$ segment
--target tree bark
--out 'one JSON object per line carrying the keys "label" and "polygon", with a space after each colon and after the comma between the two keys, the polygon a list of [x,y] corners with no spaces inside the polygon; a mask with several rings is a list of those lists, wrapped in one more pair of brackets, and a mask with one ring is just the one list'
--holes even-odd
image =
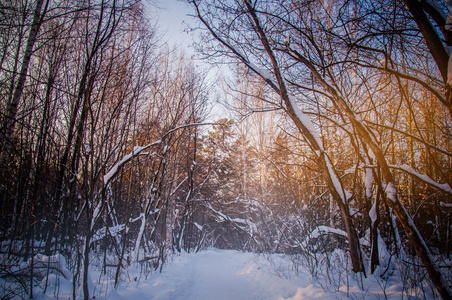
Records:
{"label": "tree bark", "polygon": [[38,0],[36,3],[36,7],[34,13],[33,21],[27,43],[26,49],[21,68],[20,74],[14,93],[13,97],[10,103],[8,103],[6,115],[3,127],[5,133],[2,153],[0,162],[4,166],[9,159],[11,147],[12,147],[14,131],[16,123],[16,117],[18,108],[23,92],[28,71],[29,64],[33,53],[33,49],[42,21],[42,17],[46,14],[47,6],[49,1],[47,0],[45,10],[41,14],[42,6],[45,0]]}
{"label": "tree bark", "polygon": [[431,53],[439,69],[444,81],[447,82],[447,73],[449,56],[436,32],[421,6],[420,2],[416,0],[404,0],[405,5],[406,5],[413,17],[413,18],[422,34]]}
{"label": "tree bark", "polygon": [[325,89],[331,96],[331,98],[347,117],[355,128],[357,133],[366,143],[374,155],[381,168],[382,176],[386,183],[386,202],[394,211],[402,226],[407,234],[411,244],[424,265],[432,281],[443,299],[452,299],[452,294],[445,280],[434,261],[426,244],[408,213],[403,205],[400,201],[394,183],[394,178],[384,155],[383,151],[376,143],[367,129],[356,117],[354,113],[347,103],[332,86],[327,83],[317,71],[313,65],[304,57],[293,49],[289,49],[292,55],[292,57],[306,65],[310,69],[313,76]]}
{"label": "tree bark", "polygon": [[[252,5],[246,0],[245,4],[254,21],[254,26],[269,57],[272,63],[279,87],[275,89],[280,95],[286,106],[286,110],[291,118],[299,129],[308,140],[310,145],[316,153],[319,153],[317,162],[323,171],[329,189],[333,197],[341,212],[346,228],[349,245],[350,256],[352,263],[352,270],[355,272],[364,272],[365,270],[362,261],[361,248],[360,250],[358,236],[350,214],[342,184],[339,185],[342,191],[338,191],[334,180],[339,181],[337,175],[330,173],[334,173],[333,166],[328,166],[329,160],[323,151],[323,147],[313,135],[309,128],[306,127],[300,119],[295,110],[294,105],[290,98],[280,71],[276,58],[271,49],[270,44],[262,28]],[[340,192],[344,195],[339,194]]]}
{"label": "tree bark", "polygon": [[[404,2],[414,19],[433,57],[445,83],[446,89],[446,100],[451,117],[452,115],[452,78],[448,81],[449,56],[437,32],[428,18],[420,2],[416,0],[404,0]],[[451,37],[450,32],[445,28],[446,23],[442,24],[438,24],[445,34],[446,42],[450,43],[449,37]]]}

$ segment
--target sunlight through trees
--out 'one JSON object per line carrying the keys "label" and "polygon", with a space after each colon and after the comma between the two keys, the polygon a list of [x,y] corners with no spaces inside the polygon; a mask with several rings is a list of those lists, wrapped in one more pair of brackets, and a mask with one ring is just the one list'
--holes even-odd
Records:
{"label": "sunlight through trees", "polygon": [[[2,298],[33,298],[46,293],[50,274],[61,276],[71,284],[71,298],[93,299],[91,271],[95,268],[117,288],[134,268],[146,276],[162,270],[171,257],[181,252],[197,252],[211,247],[259,253],[287,255],[295,268],[305,267],[316,281],[322,278],[338,289],[349,283],[334,279],[341,267],[347,275],[363,278],[374,276],[386,284],[393,277],[403,281],[402,293],[451,299],[452,265],[452,77],[450,56],[452,15],[448,1],[383,1],[274,0],[187,1],[198,24],[195,29],[196,61],[182,49],[163,44],[161,33],[138,0],[66,1],[10,1],[0,7],[0,108],[0,227],[0,282]],[[226,78],[207,72],[207,66],[229,66],[231,75]],[[228,113],[213,122],[210,113],[215,102],[225,106]]]}

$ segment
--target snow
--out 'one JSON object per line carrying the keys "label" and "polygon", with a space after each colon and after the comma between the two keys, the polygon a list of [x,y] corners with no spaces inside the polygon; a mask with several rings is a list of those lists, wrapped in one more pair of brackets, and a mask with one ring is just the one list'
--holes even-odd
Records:
{"label": "snow", "polygon": [[195,225],[198,230],[202,231],[203,227],[203,226],[200,225],[196,222],[192,223]]}
{"label": "snow", "polygon": [[394,168],[402,170],[406,172],[411,175],[412,175],[426,183],[444,192],[448,193],[452,195],[452,188],[447,183],[441,184],[433,180],[428,176],[417,172],[410,166],[405,164],[403,165],[390,165],[391,168]]}
{"label": "snow", "polygon": [[118,289],[115,297],[108,297],[113,300],[132,299],[175,299],[201,299],[215,299],[219,300],[228,299],[327,299],[331,298],[321,287],[312,285],[306,277],[289,279],[279,277],[271,267],[269,262],[262,257],[257,257],[253,254],[227,250],[210,249],[210,250],[193,254],[183,253],[168,264],[162,273],[157,273],[150,275],[148,280],[127,286],[123,285]]}
{"label": "snow", "polygon": [[366,168],[365,171],[365,178],[366,196],[369,200],[370,199],[372,198],[372,193],[373,175],[372,171],[370,168]]}
{"label": "snow", "polygon": [[271,81],[272,80],[272,76],[271,75],[267,70],[263,69],[262,69],[258,67],[254,64],[250,62],[249,65],[255,72],[259,74],[266,79]]}
{"label": "snow", "polygon": [[66,267],[66,261],[64,257],[60,254],[56,254],[52,256],[48,256],[40,254],[38,254],[28,260],[27,265],[31,267],[31,263],[35,269],[35,274],[39,274],[43,277],[48,273],[46,272],[57,273],[63,275],[67,279],[72,278],[72,275]]}
{"label": "snow", "polygon": [[117,173],[119,166],[120,166],[127,161],[132,157],[134,151],[131,152],[131,153],[127,155],[120,161],[113,166],[110,170],[104,177],[104,183],[108,183],[113,176]]}
{"label": "snow", "polygon": [[163,150],[163,154],[166,154],[169,149],[169,146],[167,145],[165,145]]}
{"label": "snow", "polygon": [[110,235],[113,237],[117,236],[125,227],[124,223],[110,228],[104,227],[96,231],[91,239],[91,243],[103,239],[106,235],[108,229],[109,236]]}
{"label": "snow", "polygon": [[140,215],[141,223],[139,233],[137,238],[135,242],[135,246],[133,251],[131,255],[132,259],[138,260],[139,250],[139,246],[141,242],[142,235],[143,235],[146,223],[146,217],[144,213],[141,213]]}
{"label": "snow", "polygon": [[397,200],[397,191],[393,182],[390,182],[386,187],[385,191],[387,196],[391,201],[396,202]]}
{"label": "snow", "polygon": [[104,201],[99,201],[93,213],[92,219],[91,222],[91,230],[93,229],[98,217],[100,217],[99,216],[103,202]]}
{"label": "snow", "polygon": [[449,204],[444,202],[440,202],[440,204],[442,207],[451,208],[452,208],[452,204]]}
{"label": "snow", "polygon": [[329,233],[336,234],[344,237],[347,238],[347,233],[344,231],[340,229],[333,228],[326,226],[322,226],[324,225],[320,226],[319,226],[312,231],[311,233],[305,240],[302,244],[303,247],[306,247],[310,240],[316,238],[317,238],[322,235],[325,235]]}
{"label": "snow", "polygon": [[395,264],[393,260],[390,259],[392,259],[392,255],[391,254],[388,250],[384,241],[381,237],[380,233],[377,229],[378,233],[378,248],[379,258],[382,269],[384,269],[388,268],[388,263],[390,268],[394,268]]}
{"label": "snow", "polygon": [[[104,177],[104,184],[107,185],[111,179],[115,176],[118,171],[119,167],[120,167],[125,163],[129,161],[132,157],[139,154],[144,150],[148,149],[150,147],[161,143],[161,140],[158,140],[154,142],[145,146],[135,146],[131,152],[125,156],[110,169]],[[166,150],[166,145],[165,147],[165,152]]]}
{"label": "snow", "polygon": [[311,134],[322,151],[323,151],[323,144],[317,131],[310,119],[306,114],[304,114],[292,98],[292,97],[289,96],[289,100],[292,106],[297,117],[303,125]]}
{"label": "snow", "polygon": [[[301,111],[301,110],[292,98],[288,95],[291,104],[297,117],[303,125],[310,133],[313,137],[317,144],[320,149],[321,150],[316,152],[319,157],[321,151],[324,151],[323,148],[323,143],[318,132],[311,121],[309,117]],[[343,189],[341,184],[334,171],[327,156],[326,159],[326,163],[330,177],[333,183],[335,189],[338,193],[345,204],[348,198],[349,200],[352,195],[344,189]]]}
{"label": "snow", "polygon": [[86,153],[91,153],[91,148],[89,144],[84,144],[84,149]]}
{"label": "snow", "polygon": [[310,238],[315,238],[321,235],[327,234],[328,233],[332,233],[346,237],[347,237],[347,233],[346,232],[342,230],[329,227],[325,226],[319,226],[311,233]]}
{"label": "snow", "polygon": [[[122,278],[117,289],[113,289],[113,279],[107,275],[103,276],[101,270],[90,269],[89,280],[89,287],[91,294],[97,299],[122,300],[134,299],[175,300],[182,299],[186,300],[233,299],[290,299],[294,300],[309,299],[401,299],[402,295],[400,282],[397,277],[384,281],[378,276],[370,275],[366,278],[362,278],[341,268],[348,256],[343,250],[335,250],[330,256],[331,264],[329,278],[315,275],[316,279],[312,282],[313,275],[298,260],[296,268],[292,257],[277,254],[269,255],[259,255],[232,250],[221,250],[212,248],[196,253],[182,253],[174,257],[166,264],[161,273],[157,272],[148,274],[141,273],[142,268],[137,264],[129,268]],[[41,294],[37,295],[36,299],[70,299],[72,294],[72,282],[56,274],[49,277],[45,294],[42,294],[43,289],[37,289]],[[381,253],[388,254],[383,244],[380,248]],[[76,293],[78,298],[83,298],[79,288]]]}
{"label": "snow", "polygon": [[367,167],[367,166],[362,163],[359,164],[354,166],[353,166],[343,171],[343,175],[352,174],[354,174],[355,173],[357,169],[361,169]]}
{"label": "snow", "polygon": [[[435,259],[432,255],[427,246],[425,241],[420,234],[412,219],[408,214],[405,207],[402,208],[405,210],[405,213],[408,217],[408,223],[409,225],[417,236],[419,237],[420,241],[420,242],[425,250],[426,254],[428,257],[430,261],[433,268],[438,273],[440,273],[440,271],[437,263]],[[442,286],[446,287],[450,285],[446,282],[444,277],[441,277],[440,279]],[[449,293],[450,295],[450,290]]]}
{"label": "snow", "polygon": [[335,189],[340,196],[343,203],[346,203],[346,200],[350,199],[352,195],[349,192],[342,188],[342,186],[334,171],[328,158],[326,158],[326,163],[330,177],[333,183]]}
{"label": "snow", "polygon": [[372,224],[376,224],[375,223],[377,219],[377,213],[376,204],[377,202],[375,201],[370,211],[369,212],[369,217],[371,218]]}

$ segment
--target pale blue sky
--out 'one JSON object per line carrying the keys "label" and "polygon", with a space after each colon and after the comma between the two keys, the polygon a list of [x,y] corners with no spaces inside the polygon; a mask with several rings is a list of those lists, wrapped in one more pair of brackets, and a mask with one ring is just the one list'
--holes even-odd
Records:
{"label": "pale blue sky", "polygon": [[[162,9],[158,9],[158,22],[160,33],[164,34],[164,39],[167,40],[170,46],[179,45],[184,48],[189,47],[193,41],[192,37],[193,33],[182,32],[186,26],[184,23],[196,24],[195,19],[186,15],[193,12],[190,6],[184,2],[176,0],[159,0],[156,5]],[[189,53],[193,51],[187,49]]]}
{"label": "pale blue sky", "polygon": [[[197,26],[198,22],[195,18],[186,15],[189,14],[193,14],[193,10],[187,3],[176,0],[152,0],[159,9],[153,7],[149,9],[151,15],[157,23],[159,34],[163,35],[163,40],[167,42],[170,47],[177,46],[187,54],[187,56],[196,57],[193,45],[193,38],[200,33],[198,32],[192,32],[188,33],[185,29],[187,27],[186,23],[190,24],[192,28]],[[195,58],[194,62],[195,66],[205,70],[208,69],[207,78],[207,82],[213,82],[226,74],[226,76],[231,76],[231,74],[227,67],[219,65],[213,67],[207,63],[201,60]],[[226,113],[220,104],[213,104],[214,106],[212,111],[207,121],[216,121],[222,117],[225,117]]]}

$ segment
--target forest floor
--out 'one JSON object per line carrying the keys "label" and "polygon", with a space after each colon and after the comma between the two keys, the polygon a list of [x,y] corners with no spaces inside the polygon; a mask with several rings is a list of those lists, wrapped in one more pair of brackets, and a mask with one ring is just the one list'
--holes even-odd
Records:
{"label": "forest floor", "polygon": [[176,258],[159,274],[154,274],[140,284],[130,285],[123,289],[118,289],[118,299],[214,299],[218,300],[235,299],[308,299],[312,298],[331,299],[322,288],[311,285],[308,279],[301,280],[302,276],[293,281],[278,273],[277,269],[273,268],[270,262],[263,257],[259,257],[254,254],[213,249],[208,251],[191,254],[184,253]]}
{"label": "forest floor", "polygon": [[[312,284],[312,276],[306,267],[299,266],[298,270],[294,270],[294,265],[289,256],[275,255],[259,255],[229,250],[210,249],[196,253],[182,253],[175,256],[165,265],[162,272],[153,272],[146,275],[140,267],[129,269],[116,291],[113,287],[113,278],[109,279],[94,270],[91,273],[92,283],[90,287],[91,293],[97,299],[125,300],[154,299],[215,300],[230,299],[343,299],[417,299],[414,292],[410,297],[403,293],[399,276],[393,276],[388,280],[384,281],[372,275],[361,280],[354,274],[347,275],[339,271],[332,273],[330,280],[320,275]],[[58,284],[47,288],[45,295],[41,294],[35,299],[71,299],[71,285],[70,281],[60,280]]]}

